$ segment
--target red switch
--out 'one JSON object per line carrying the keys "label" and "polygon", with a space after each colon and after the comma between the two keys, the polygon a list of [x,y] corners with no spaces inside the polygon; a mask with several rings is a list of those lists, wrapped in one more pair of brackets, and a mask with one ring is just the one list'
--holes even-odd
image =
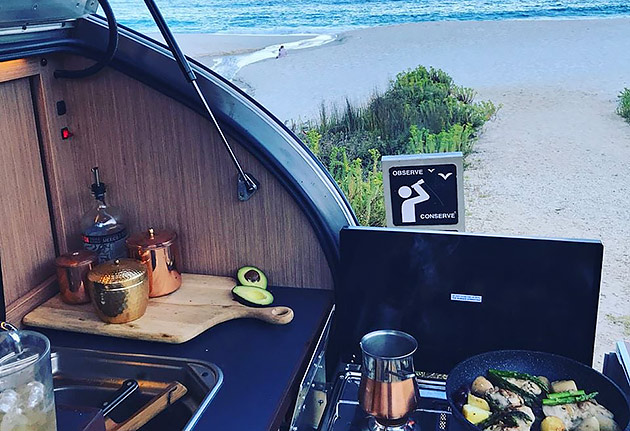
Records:
{"label": "red switch", "polygon": [[61,135],[63,140],[66,140],[73,136],[73,135],[69,130],[67,127],[65,127],[61,129]]}

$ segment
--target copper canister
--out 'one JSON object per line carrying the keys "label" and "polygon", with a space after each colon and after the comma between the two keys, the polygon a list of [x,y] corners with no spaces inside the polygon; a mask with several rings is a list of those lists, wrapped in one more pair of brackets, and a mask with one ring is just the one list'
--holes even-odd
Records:
{"label": "copper canister", "polygon": [[62,300],[69,304],[81,304],[90,302],[90,299],[87,287],[87,274],[97,262],[98,258],[95,253],[85,250],[64,254],[56,258],[55,262],[58,282]]}
{"label": "copper canister", "polygon": [[181,274],[177,266],[180,264],[179,252],[176,241],[177,237],[176,232],[169,230],[159,230],[150,228],[146,231],[137,233],[131,236],[127,240],[127,245],[130,257],[136,259],[145,264],[147,269],[150,287],[150,297],[157,297],[169,294],[175,291],[181,286],[182,280]]}
{"label": "copper canister", "polygon": [[145,313],[149,299],[149,283],[145,265],[133,259],[118,259],[100,264],[93,268],[88,274],[88,286],[92,302],[99,317],[107,323],[124,323],[138,319]]}

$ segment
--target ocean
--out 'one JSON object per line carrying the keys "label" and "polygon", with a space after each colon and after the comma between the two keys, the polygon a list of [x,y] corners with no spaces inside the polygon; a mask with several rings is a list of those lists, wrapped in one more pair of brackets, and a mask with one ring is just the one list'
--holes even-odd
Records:
{"label": "ocean", "polygon": [[[201,33],[235,33],[248,34],[265,33],[272,34],[309,33],[328,33],[367,27],[425,21],[456,20],[551,19],[630,16],[630,2],[625,0],[406,0],[155,0],[174,32]],[[109,0],[120,23],[145,33],[157,31],[142,0]]]}

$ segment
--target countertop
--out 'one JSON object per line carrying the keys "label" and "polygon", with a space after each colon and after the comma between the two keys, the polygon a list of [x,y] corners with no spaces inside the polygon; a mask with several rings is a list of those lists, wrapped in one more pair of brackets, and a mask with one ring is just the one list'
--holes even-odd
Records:
{"label": "countertop", "polygon": [[300,378],[331,308],[333,295],[331,291],[312,289],[271,287],[275,297],[274,305],[289,305],[295,312],[295,319],[287,325],[278,326],[251,319],[241,319],[225,322],[208,330],[194,339],[182,344],[167,344],[74,333],[64,331],[36,329],[49,337],[53,346],[169,356],[202,360],[215,363],[224,372],[224,383],[194,429],[203,430],[258,431],[271,430],[275,431],[283,419],[286,408],[296,394],[292,390]]}

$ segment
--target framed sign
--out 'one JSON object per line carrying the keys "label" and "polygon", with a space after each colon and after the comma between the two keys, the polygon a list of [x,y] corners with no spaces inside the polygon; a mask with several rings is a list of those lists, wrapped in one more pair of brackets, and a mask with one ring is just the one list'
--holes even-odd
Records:
{"label": "framed sign", "polygon": [[455,153],[444,153],[390,156],[383,156],[382,161],[383,178],[387,223],[387,227],[414,227],[422,229],[428,229],[464,231],[463,160],[462,152]]}

